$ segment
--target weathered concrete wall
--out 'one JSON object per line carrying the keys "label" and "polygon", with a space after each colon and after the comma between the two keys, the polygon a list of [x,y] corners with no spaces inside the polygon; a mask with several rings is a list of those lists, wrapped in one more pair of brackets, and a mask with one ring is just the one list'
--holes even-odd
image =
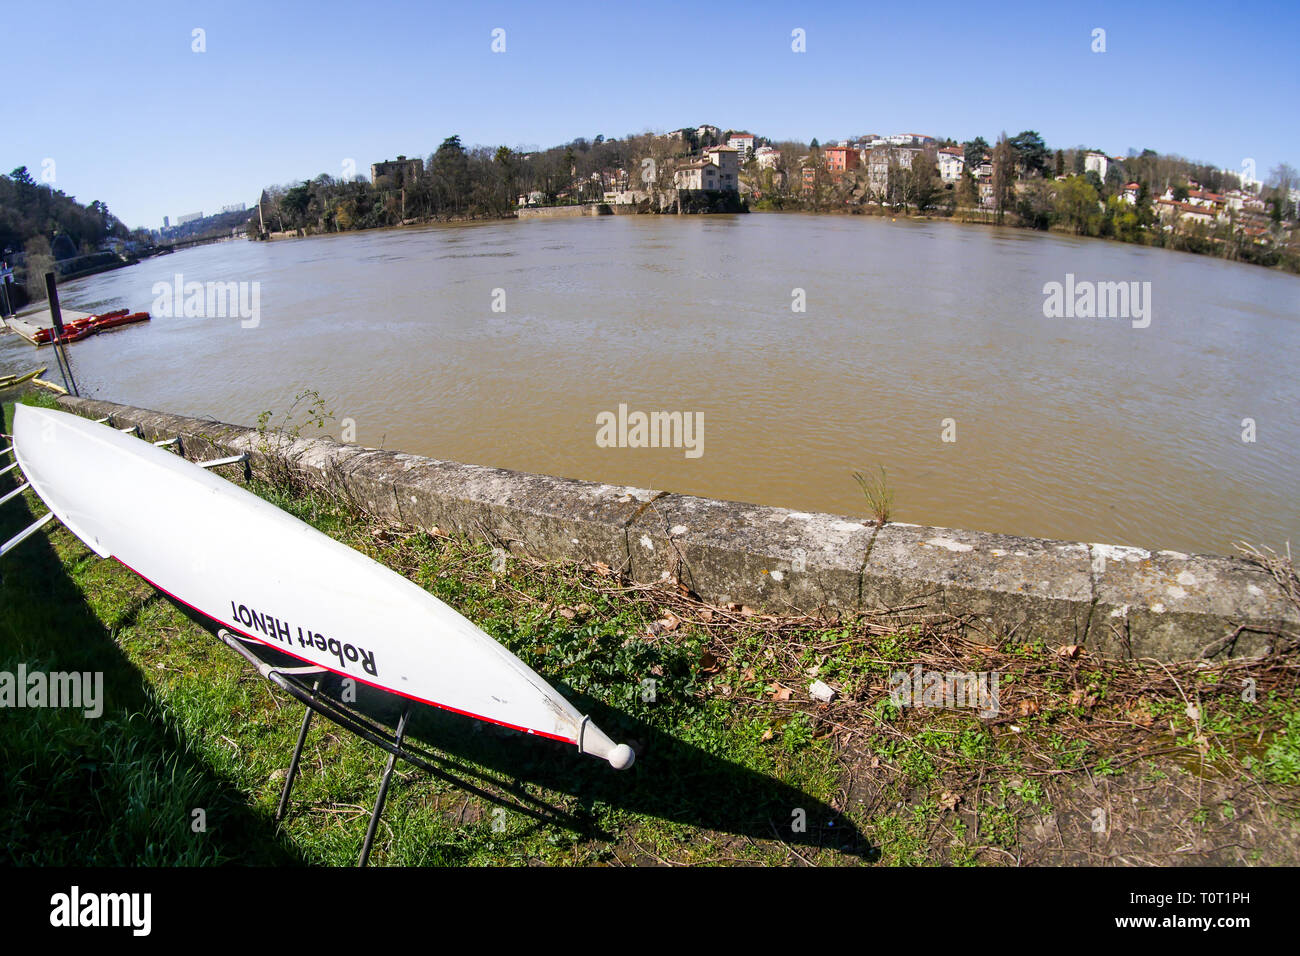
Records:
{"label": "weathered concrete wall", "polygon": [[275,456],[377,516],[412,527],[464,533],[539,559],[604,563],[644,583],[677,579],[709,601],[807,613],[823,606],[851,610],[895,610],[901,619],[943,612],[975,616],[972,623],[990,636],[1083,645],[1106,655],[1171,659],[1264,653],[1282,628],[1296,632],[1300,616],[1267,575],[1241,559],[1048,540],[893,523],[878,530],[859,519],[716,500],[469,465],[315,439],[262,436],[255,429],[84,399],[61,398],[64,408],[90,418],[110,417],[116,427],[138,426],[150,441],[179,435],[188,458],[208,458],[250,452],[255,471],[264,471]]}
{"label": "weathered concrete wall", "polygon": [[518,219],[559,218],[567,218],[588,216],[609,215],[613,214],[613,207],[604,203],[587,203],[576,205],[540,207],[520,207],[517,211]]}

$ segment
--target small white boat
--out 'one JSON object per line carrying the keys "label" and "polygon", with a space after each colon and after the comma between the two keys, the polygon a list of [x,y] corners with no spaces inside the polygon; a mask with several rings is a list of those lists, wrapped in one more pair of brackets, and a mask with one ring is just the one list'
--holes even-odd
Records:
{"label": "small white boat", "polygon": [[405,578],[323,534],[253,494],[172,453],[110,427],[61,411],[16,405],[13,448],[24,475],[54,514],[98,555],[116,559],[162,591],[233,632],[343,676],[410,699],[528,733],[568,742],[620,769],[631,765],[634,754],[626,744],[616,744],[527,665],[456,611]]}

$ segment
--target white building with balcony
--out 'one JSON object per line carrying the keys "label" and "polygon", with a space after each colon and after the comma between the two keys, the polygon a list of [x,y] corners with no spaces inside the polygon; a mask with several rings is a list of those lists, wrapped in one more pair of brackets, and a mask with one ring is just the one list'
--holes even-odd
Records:
{"label": "white building with balcony", "polygon": [[754,152],[755,137],[751,134],[743,133],[741,134],[733,134],[728,140],[726,145],[734,150],[736,150],[739,156],[739,161],[742,165]]}
{"label": "white building with balcony", "polygon": [[965,169],[965,161],[964,152],[958,147],[948,147],[938,151],[937,157],[939,170],[941,178],[945,183],[953,183],[959,181]]}

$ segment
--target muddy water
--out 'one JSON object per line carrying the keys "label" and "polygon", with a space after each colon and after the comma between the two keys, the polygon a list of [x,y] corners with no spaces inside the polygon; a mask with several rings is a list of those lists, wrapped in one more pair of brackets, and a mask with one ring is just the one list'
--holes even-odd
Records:
{"label": "muddy water", "polygon": [[[754,214],[740,217],[620,217],[447,226],[258,244],[239,241],[198,248],[63,286],[65,307],[154,309],[158,281],[257,283],[258,321],[216,316],[167,318],[77,343],[69,351],[84,392],[126,403],[250,424],[263,409],[283,413],[301,388],[318,389],[337,416],[328,430],[337,437],[348,418],[360,443],[465,461],[813,510],[863,513],[853,470],[886,466],[899,520],[1091,541],[1228,553],[1239,538],[1274,545],[1300,537],[1296,490],[1300,485],[1300,278],[1254,267],[1127,245],[951,224]],[[1151,296],[1148,327],[1141,316],[1046,318],[1044,284],[1134,281]],[[618,447],[621,404],[624,445],[637,439],[635,412],[675,411],[704,426],[690,447]],[[31,366],[33,348],[0,336],[0,373]],[[598,442],[600,413],[613,423]]]}

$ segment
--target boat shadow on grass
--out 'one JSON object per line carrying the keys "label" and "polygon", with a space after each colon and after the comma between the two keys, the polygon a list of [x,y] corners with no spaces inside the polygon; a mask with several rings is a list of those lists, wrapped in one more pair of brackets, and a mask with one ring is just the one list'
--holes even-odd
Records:
{"label": "boat shadow on grass", "polygon": [[[60,559],[47,532],[34,535],[0,559],[0,671],[15,678],[21,665],[26,674],[68,672],[93,675],[82,688],[103,707],[100,716],[88,716],[84,707],[0,707],[0,860],[9,865],[78,866],[254,864],[304,864],[303,855],[264,813],[255,812],[234,782],[213,769],[165,714],[141,673],[122,651]],[[0,507],[0,540],[7,540],[38,517],[21,496]],[[0,479],[0,493],[16,487],[12,472]],[[201,808],[206,829],[196,830],[195,810]],[[103,675],[99,693],[94,692],[96,674]],[[138,606],[118,622],[124,627]]]}
{"label": "boat shadow on grass", "polygon": [[[355,701],[347,709],[385,727],[390,741],[403,709],[410,708],[404,747],[420,768],[503,809],[531,818],[535,825],[558,826],[584,839],[616,842],[620,838],[600,827],[598,808],[604,806],[704,831],[715,844],[750,840],[783,843],[798,861],[809,862],[798,851],[826,849],[868,861],[878,861],[880,853],[851,820],[819,799],[780,780],[719,756],[640,720],[589,699],[556,681],[556,689],[616,740],[635,741],[640,755],[631,769],[616,772],[602,760],[579,753],[573,745],[514,731],[402,698],[365,685],[355,685]],[[334,707],[342,697],[342,677],[330,673],[318,689]],[[257,655],[274,666],[298,666],[302,662],[260,646]],[[565,809],[536,796],[538,787],[559,798],[571,807]]]}
{"label": "boat shadow on grass", "polygon": [[[0,798],[0,860],[11,865],[74,866],[122,865],[304,864],[310,861],[268,814],[249,805],[247,793],[209,763],[180,729],[83,594],[82,570],[100,559],[81,546],[69,569],[45,532],[33,536],[0,561],[0,671],[102,673],[102,716],[88,717],[82,709],[0,707],[0,764],[6,777]],[[428,772],[487,803],[529,818],[533,827],[559,827],[582,839],[617,842],[620,836],[603,830],[601,809],[607,807],[704,831],[714,843],[777,840],[801,859],[800,850],[824,848],[872,861],[879,854],[848,819],[807,792],[712,753],[626,714],[603,706],[558,683],[556,688],[616,739],[637,741],[640,757],[631,769],[620,772],[566,744],[509,730],[412,702],[406,746]],[[354,710],[391,729],[407,701],[361,684]],[[147,605],[166,598],[151,589],[115,606],[109,617],[113,630],[129,630]],[[20,497],[0,508],[0,540],[6,540],[38,517]],[[208,827],[200,833],[192,828],[194,810],[202,807]],[[337,698],[340,679],[332,675],[321,689]],[[295,724],[302,712],[289,707],[280,719]],[[210,631],[212,624],[182,607],[187,615]],[[632,860],[655,862],[647,852],[631,852]],[[443,862],[455,862],[456,848],[447,846]],[[420,773],[397,787],[422,785]],[[5,492],[15,485],[7,475],[0,480]]]}

